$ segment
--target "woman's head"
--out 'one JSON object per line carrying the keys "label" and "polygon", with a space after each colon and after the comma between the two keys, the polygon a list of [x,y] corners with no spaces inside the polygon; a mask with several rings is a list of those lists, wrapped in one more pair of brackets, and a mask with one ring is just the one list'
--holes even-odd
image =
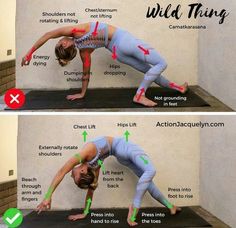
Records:
{"label": "woman's head", "polygon": [[97,184],[98,180],[95,172],[93,169],[89,168],[87,164],[82,164],[82,165],[75,167],[72,171],[72,178],[73,178],[75,183],[79,188],[84,189],[91,189],[95,190],[97,188],[98,182]]}
{"label": "woman's head", "polygon": [[77,50],[74,43],[73,39],[66,37],[64,37],[58,42],[55,48],[55,54],[60,65],[63,66],[67,65],[76,55],[77,54]]}

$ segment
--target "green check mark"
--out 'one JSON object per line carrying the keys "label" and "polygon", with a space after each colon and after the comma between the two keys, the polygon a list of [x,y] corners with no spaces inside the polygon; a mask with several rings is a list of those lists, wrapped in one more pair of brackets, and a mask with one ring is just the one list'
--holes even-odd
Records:
{"label": "green check mark", "polygon": [[21,211],[16,208],[11,208],[9,209],[5,212],[3,216],[3,220],[7,226],[11,228],[15,228],[21,225],[21,224],[23,220],[23,215]]}

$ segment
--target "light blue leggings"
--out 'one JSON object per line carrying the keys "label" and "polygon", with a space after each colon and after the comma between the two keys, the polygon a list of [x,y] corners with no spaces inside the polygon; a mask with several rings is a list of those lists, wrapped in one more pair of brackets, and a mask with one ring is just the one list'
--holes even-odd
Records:
{"label": "light blue leggings", "polygon": [[129,168],[140,178],[137,184],[135,196],[133,202],[133,206],[136,208],[140,208],[143,197],[146,191],[150,193],[152,197],[168,208],[172,208],[173,207],[163,195],[160,191],[155,185],[152,180],[156,173],[155,168],[148,157],[141,148],[137,145],[130,142],[126,142],[123,138],[114,138],[112,145],[112,150],[111,154],[116,157],[119,162],[120,163]]}
{"label": "light blue leggings", "polygon": [[[146,91],[153,82],[157,84],[162,87],[170,88],[179,90],[170,86],[170,81],[166,79],[163,75],[161,75],[163,71],[167,68],[167,64],[165,60],[158,54],[156,50],[141,40],[136,38],[127,31],[121,29],[117,29],[110,42],[107,48],[112,52],[114,46],[116,49],[117,57],[118,61],[129,65],[139,71],[145,73],[144,78],[139,87],[137,93],[140,93],[143,88]],[[149,55],[145,55],[143,51],[138,47],[141,47],[149,51]]]}

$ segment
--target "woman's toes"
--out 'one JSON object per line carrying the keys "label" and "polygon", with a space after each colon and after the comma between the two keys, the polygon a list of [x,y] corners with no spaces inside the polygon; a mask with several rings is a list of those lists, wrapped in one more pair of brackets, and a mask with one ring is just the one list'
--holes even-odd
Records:
{"label": "woman's toes", "polygon": [[171,216],[172,215],[174,215],[180,212],[181,212],[182,209],[180,207],[174,206],[172,206],[174,207],[170,209]]}
{"label": "woman's toes", "polygon": [[183,93],[183,94],[187,92],[188,88],[188,83],[186,82],[180,87],[182,88],[181,93]]}

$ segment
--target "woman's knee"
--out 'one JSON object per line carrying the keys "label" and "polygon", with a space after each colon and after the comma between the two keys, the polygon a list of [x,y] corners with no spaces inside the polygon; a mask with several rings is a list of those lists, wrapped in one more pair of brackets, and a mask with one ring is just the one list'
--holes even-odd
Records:
{"label": "woman's knee", "polygon": [[148,79],[151,80],[156,80],[161,73],[167,68],[167,62],[163,59],[161,59],[158,63],[151,68],[146,74],[146,76],[145,74],[147,81]]}
{"label": "woman's knee", "polygon": [[168,66],[167,62],[163,59],[162,59],[159,64],[161,65],[162,71],[164,71],[167,67]]}
{"label": "woman's knee", "polygon": [[147,170],[148,174],[151,179],[155,177],[153,176],[155,176],[157,171],[156,170],[154,167],[152,167]]}

